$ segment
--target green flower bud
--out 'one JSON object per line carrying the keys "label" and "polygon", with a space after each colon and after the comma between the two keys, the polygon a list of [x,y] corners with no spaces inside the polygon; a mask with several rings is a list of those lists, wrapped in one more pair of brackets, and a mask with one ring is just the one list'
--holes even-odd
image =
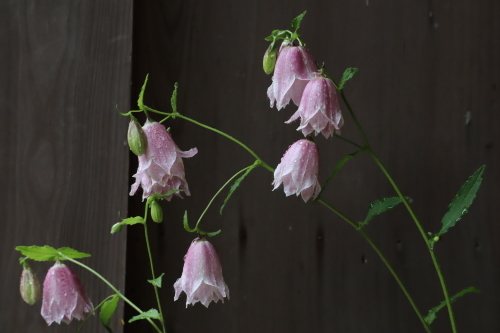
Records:
{"label": "green flower bud", "polygon": [[160,223],[163,219],[163,214],[161,206],[155,199],[154,201],[152,201],[150,206],[151,210],[151,216],[154,222]]}
{"label": "green flower bud", "polygon": [[130,120],[127,138],[129,147],[132,152],[138,156],[142,155],[146,152],[147,146],[147,140],[146,136],[143,131],[142,128],[135,118]]}
{"label": "green flower bud", "polygon": [[263,62],[263,68],[265,73],[267,74],[271,74],[274,70],[275,64],[276,64],[277,50],[278,49],[274,47],[274,41],[268,48],[266,51],[264,55]]}
{"label": "green flower bud", "polygon": [[20,292],[22,297],[24,301],[30,305],[35,304],[40,298],[41,292],[40,285],[38,279],[34,273],[29,265],[24,264],[20,282]]}

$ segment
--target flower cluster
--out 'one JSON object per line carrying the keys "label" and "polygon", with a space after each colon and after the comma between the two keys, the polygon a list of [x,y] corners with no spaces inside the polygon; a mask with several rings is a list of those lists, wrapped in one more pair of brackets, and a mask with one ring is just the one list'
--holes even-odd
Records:
{"label": "flower cluster", "polygon": [[[274,174],[274,189],[283,184],[286,196],[293,194],[301,195],[304,201],[317,196],[320,191],[320,186],[318,181],[319,161],[319,155],[318,148],[308,135],[321,133],[325,138],[329,138],[335,133],[340,134],[340,129],[344,123],[340,109],[338,92],[333,82],[323,74],[323,71],[318,68],[310,52],[303,46],[298,46],[288,40],[284,41],[278,53],[271,85],[268,89],[267,93],[272,108],[275,103],[278,110],[286,106],[292,100],[299,108],[286,123],[290,123],[300,118],[300,126],[296,129],[301,131],[308,139],[302,139],[291,145],[283,157]],[[269,66],[264,58],[265,71],[270,73]]]}

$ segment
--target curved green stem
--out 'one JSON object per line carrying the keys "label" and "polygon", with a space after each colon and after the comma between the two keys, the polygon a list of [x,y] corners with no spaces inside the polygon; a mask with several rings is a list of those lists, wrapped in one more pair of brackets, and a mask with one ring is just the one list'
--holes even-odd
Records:
{"label": "curved green stem", "polygon": [[[100,279],[106,284],[121,298],[139,313],[142,315],[143,311],[127,298],[116,288],[107,280],[104,277],[94,270],[86,265],[78,261],[66,256],[61,253],[58,253],[67,260],[68,260],[84,268],[92,273]],[[158,327],[150,318],[146,318],[151,325],[158,331],[156,332],[162,333],[162,332]]]}
{"label": "curved green stem", "polygon": [[215,194],[209,202],[208,204],[200,216],[198,220],[194,229],[194,230],[198,230],[198,227],[202,219],[215,199],[229,183],[233,181],[237,176],[251,168],[253,168],[259,164],[260,164],[260,161],[255,161],[257,162],[252,165],[248,166],[243,169],[239,171],[230,178]]}
{"label": "curved green stem", "polygon": [[[153,281],[155,279],[156,279],[154,268],[148,233],[147,227],[148,205],[146,202],[145,208],[144,221],[143,226],[144,224],[144,229],[146,245],[149,259],[151,272]],[[154,289],[155,294],[158,307],[158,309],[160,316],[160,320],[162,327],[162,333],[166,333],[166,329],[165,327],[163,314],[160,300],[158,290],[158,286],[157,288],[156,284],[152,284]]]}
{"label": "curved green stem", "polygon": [[363,229],[358,227],[352,220],[335,208],[329,204],[324,201],[322,198],[317,201],[321,203],[326,207],[336,214],[344,220],[361,234],[370,245],[380,258],[390,272],[393,277],[407,298],[413,309],[427,332],[431,332],[430,327],[424,319],[414,301],[397,274],[388,261],[377,246],[373,242]]}
{"label": "curved green stem", "polygon": [[366,146],[366,150],[384,174],[402,201],[407,210],[418,229],[424,241],[429,252],[439,279],[448,310],[449,317],[453,333],[457,333],[456,325],[452,307],[445,280],[434,252],[429,243],[428,238],[421,224],[406,199],[385,167],[376,155],[371,147],[367,138],[364,132],[343,91],[341,89],[340,94],[358,130],[362,136]]}
{"label": "curved green stem", "polygon": [[248,152],[256,159],[260,162],[260,165],[270,171],[275,171],[267,164],[258,156],[247,146],[240,141],[229,135],[221,131],[207,125],[201,123],[195,120],[178,113],[172,114],[174,113],[167,113],[156,110],[150,108],[145,106],[146,109],[152,112],[168,116],[172,116],[179,117],[183,119],[193,123],[199,126],[219,134],[238,144]]}

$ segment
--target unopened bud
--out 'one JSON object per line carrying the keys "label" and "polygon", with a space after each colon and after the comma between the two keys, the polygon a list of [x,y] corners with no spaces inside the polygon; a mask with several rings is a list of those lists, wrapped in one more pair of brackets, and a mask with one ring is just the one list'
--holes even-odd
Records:
{"label": "unopened bud", "polygon": [[263,62],[263,67],[265,74],[270,74],[274,71],[275,63],[276,65],[277,48],[274,47],[274,43],[269,46],[264,55]]}
{"label": "unopened bud", "polygon": [[146,152],[147,146],[147,139],[139,123],[134,119],[132,119],[129,124],[128,135],[127,134],[128,143],[129,147],[132,152],[138,156],[142,155]]}
{"label": "unopened bud", "polygon": [[154,222],[160,223],[163,219],[163,214],[161,206],[157,201],[158,200],[153,200],[155,201],[152,201],[150,206],[151,210],[151,216]]}
{"label": "unopened bud", "polygon": [[40,285],[38,279],[29,266],[26,263],[23,267],[20,283],[20,292],[22,297],[24,301],[30,305],[35,304],[39,300],[41,292],[40,291]]}

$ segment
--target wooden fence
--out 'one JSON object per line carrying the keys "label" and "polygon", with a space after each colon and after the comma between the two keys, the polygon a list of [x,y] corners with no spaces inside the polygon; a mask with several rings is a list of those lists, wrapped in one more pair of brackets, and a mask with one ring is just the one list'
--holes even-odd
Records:
{"label": "wooden fence", "polygon": [[[485,179],[470,213],[438,243],[436,251],[451,293],[473,285],[482,293],[467,295],[453,306],[460,332],[499,332],[500,230],[497,221],[500,214],[498,187],[499,182],[500,66],[500,1],[385,1],[367,0],[329,1],[125,1],[3,1],[1,8],[0,95],[4,104],[0,125],[2,186],[1,212],[6,212],[2,240],[0,324],[10,332],[74,332],[79,324],[47,326],[39,314],[40,304],[29,307],[19,298],[18,281],[21,270],[15,245],[70,246],[93,255],[84,261],[111,280],[144,310],[155,307],[141,228],[133,227],[111,236],[108,229],[122,217],[142,214],[141,195],[127,196],[137,162],[125,146],[127,120],[116,113],[133,108],[146,73],[151,75],[144,102],[153,108],[168,111],[174,82],[179,82],[179,112],[239,138],[274,168],[289,145],[303,136],[285,122],[297,108],[271,109],[265,92],[272,79],[260,67],[267,44],[263,39],[274,29],[288,29],[291,19],[307,8],[301,31],[308,48],[333,77],[338,78],[346,67],[360,68],[354,79],[347,84],[346,93],[376,152],[406,194],[427,231],[436,232],[445,209],[462,184],[481,165],[486,164]],[[185,308],[185,296],[174,303],[172,285],[181,274],[184,256],[194,236],[184,231],[181,218],[186,209],[193,223],[217,190],[232,175],[255,160],[231,141],[180,119],[166,122],[181,150],[197,147],[200,153],[184,162],[192,196],[163,203],[165,223],[150,225],[157,273],[164,273],[162,293],[168,332],[424,332],[418,319],[382,262],[356,230],[318,204],[304,204],[300,198],[284,196],[282,189],[271,191],[272,174],[262,168],[251,172],[219,216],[218,211],[223,199],[219,198],[203,220],[202,229],[223,231],[211,240],[219,254],[232,299],[222,303]],[[366,230],[395,268],[423,313],[443,300],[439,284],[423,242],[403,206],[376,218]],[[353,159],[331,182],[324,198],[354,219],[363,220],[370,202],[396,194],[370,158],[362,154]],[[322,157],[321,180],[325,180],[337,161],[356,150],[340,140],[317,138]],[[112,292],[88,272],[75,268],[95,305]],[[126,306],[113,317],[114,332],[152,332],[144,323],[120,324],[136,314]],[[342,135],[358,142],[361,138],[346,111]],[[450,332],[447,315],[443,309],[433,326],[434,332]],[[92,318],[82,332],[104,332],[96,318]],[[50,264],[33,264],[41,281]]]}

